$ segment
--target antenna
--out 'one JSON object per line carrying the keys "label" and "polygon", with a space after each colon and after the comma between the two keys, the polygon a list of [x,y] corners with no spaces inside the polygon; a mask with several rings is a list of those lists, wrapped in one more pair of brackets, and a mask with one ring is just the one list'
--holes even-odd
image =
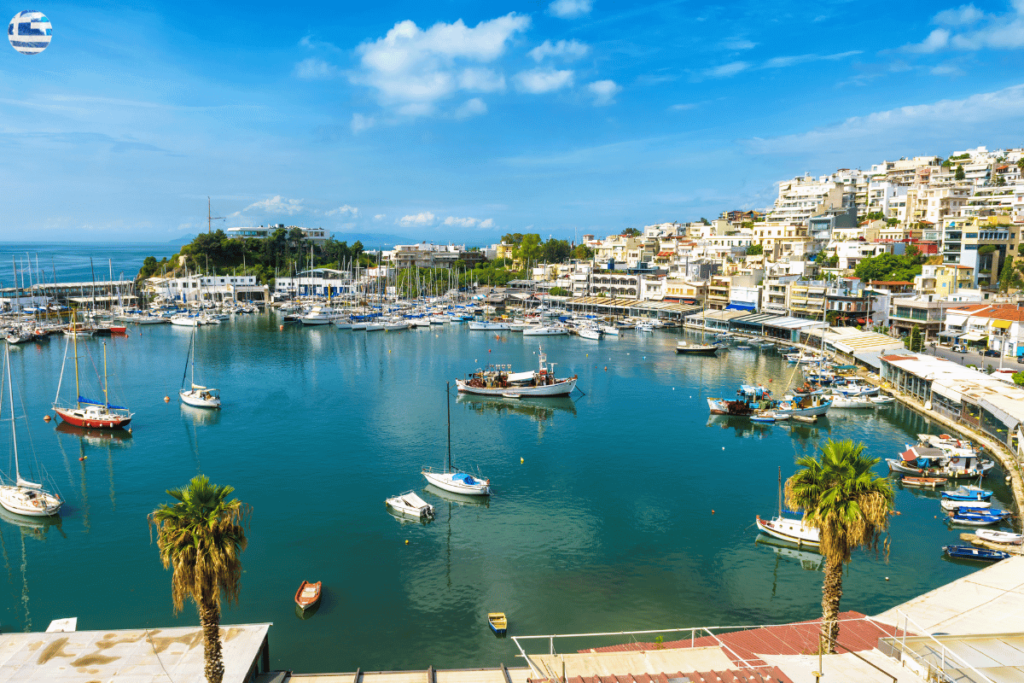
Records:
{"label": "antenna", "polygon": [[226,217],[212,217],[211,213],[211,203],[209,195],[208,197],[208,234],[212,232],[212,220],[226,220]]}

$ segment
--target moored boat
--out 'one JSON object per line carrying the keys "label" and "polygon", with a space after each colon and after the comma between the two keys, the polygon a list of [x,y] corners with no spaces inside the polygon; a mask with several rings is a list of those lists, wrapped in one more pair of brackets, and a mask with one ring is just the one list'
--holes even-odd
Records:
{"label": "moored boat", "polygon": [[501,396],[511,390],[523,397],[545,397],[568,396],[575,389],[577,377],[559,378],[554,377],[553,364],[549,368],[545,367],[546,363],[546,356],[541,348],[539,355],[539,370],[516,373],[510,372],[508,366],[491,368],[473,373],[465,380],[456,380],[458,392],[478,395]]}
{"label": "moored boat", "polygon": [[433,518],[435,513],[434,507],[426,502],[413,491],[408,492],[391,497],[385,500],[385,504],[395,511],[408,516],[419,518]]}
{"label": "moored boat", "polygon": [[295,603],[301,610],[305,611],[319,602],[321,598],[321,594],[322,582],[313,582],[303,581],[300,585],[295,596]]}
{"label": "moored boat", "polygon": [[[104,370],[103,385],[104,400],[102,402],[84,397],[79,392],[79,380],[77,342],[77,336],[73,334],[70,341],[74,341],[74,358],[76,399],[73,406],[60,404],[60,390],[63,378],[64,368],[62,364],[61,378],[58,384],[57,395],[52,406],[57,415],[67,423],[79,427],[101,429],[117,429],[125,427],[130,423],[133,415],[126,407],[112,405],[108,399],[108,379],[106,355],[106,342],[103,343],[104,357],[103,366]],[[65,365],[66,363],[67,347],[65,353]]]}
{"label": "moored boat", "polygon": [[770,520],[762,520],[758,514],[756,518],[756,525],[761,532],[779,539],[795,543],[799,545],[806,545],[816,547],[820,545],[819,529],[809,526],[802,521],[778,516]]}
{"label": "moored boat", "polygon": [[964,545],[949,545],[942,548],[950,558],[986,561],[997,561],[1008,559],[1011,555],[1005,552],[992,550]]}
{"label": "moored boat", "polygon": [[507,619],[504,613],[498,612],[496,613],[488,613],[488,624],[493,633],[498,636],[505,636],[507,632]]}
{"label": "moored boat", "polygon": [[989,542],[1016,545],[1021,545],[1024,540],[1024,535],[1015,533],[999,531],[990,529],[978,529],[974,534],[980,539]]}
{"label": "moored boat", "polygon": [[983,510],[991,507],[991,502],[987,501],[959,501],[942,499],[939,504],[945,511],[968,510]]}
{"label": "moored boat", "polygon": [[682,340],[677,343],[676,350],[676,354],[685,355],[713,356],[717,355],[719,348],[716,344],[703,344],[693,343]]}
{"label": "moored boat", "polygon": [[489,496],[491,492],[489,479],[472,476],[453,467],[451,452],[450,387],[450,383],[446,385],[447,425],[448,423],[447,458],[444,471],[436,471],[430,467],[423,467],[421,473],[429,484],[448,492],[471,496]]}
{"label": "moored boat", "polygon": [[940,486],[943,486],[947,483],[948,479],[940,477],[912,477],[904,476],[901,480],[904,486],[908,486],[922,488],[936,488]]}
{"label": "moored boat", "polygon": [[1009,517],[1009,513],[1004,511],[978,510],[974,510],[967,508],[958,508],[951,517],[951,521],[956,524],[972,526],[986,526],[1000,523]]}
{"label": "moored boat", "polygon": [[956,489],[951,491],[943,491],[941,495],[945,499],[956,501],[965,501],[988,500],[993,496],[993,491],[970,485],[962,485]]}

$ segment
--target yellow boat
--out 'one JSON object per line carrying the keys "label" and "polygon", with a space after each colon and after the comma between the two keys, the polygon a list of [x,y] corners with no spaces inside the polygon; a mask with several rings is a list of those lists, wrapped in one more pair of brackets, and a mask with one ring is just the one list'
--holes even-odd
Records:
{"label": "yellow boat", "polygon": [[498,636],[505,636],[507,632],[507,619],[504,613],[497,612],[499,613],[488,613],[488,623],[492,631]]}

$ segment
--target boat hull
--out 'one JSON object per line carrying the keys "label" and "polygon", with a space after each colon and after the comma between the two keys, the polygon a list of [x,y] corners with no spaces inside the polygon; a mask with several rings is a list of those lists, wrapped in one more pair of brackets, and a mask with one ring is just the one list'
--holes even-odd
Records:
{"label": "boat hull", "polygon": [[468,485],[460,480],[453,479],[451,473],[435,472],[424,470],[422,474],[429,484],[448,492],[472,496],[488,496],[491,492],[489,486],[489,482],[481,482],[477,485]]}
{"label": "boat hull", "polygon": [[716,356],[719,350],[717,346],[676,346],[676,354],[683,355],[706,356]]}
{"label": "boat hull", "polygon": [[514,392],[519,398],[530,397],[562,397],[570,395],[574,391],[576,384],[576,378],[568,378],[549,385],[533,386],[515,386],[490,388],[484,387],[474,387],[464,380],[456,380],[457,388],[459,393],[487,396],[500,397],[509,392]]}
{"label": "boat hull", "polygon": [[179,395],[183,403],[194,407],[212,409],[219,409],[221,405],[220,397],[212,397],[208,399],[204,398],[193,391],[180,390]]}
{"label": "boat hull", "polygon": [[55,496],[44,491],[15,486],[2,485],[0,489],[0,504],[5,509],[15,514],[30,517],[50,517],[58,514],[63,502]]}
{"label": "boat hull", "polygon": [[[811,534],[806,536],[789,529],[790,525],[781,525],[778,518],[769,521],[761,519],[758,515],[756,519],[756,524],[760,532],[778,539],[787,541],[802,546],[818,547],[820,544],[820,540],[815,538]],[[785,520],[792,522],[793,520]]]}
{"label": "boat hull", "polygon": [[78,415],[76,411],[62,408],[55,408],[55,411],[62,420],[73,426],[94,429],[120,429],[125,427],[131,422],[132,416],[126,416],[110,414],[97,416],[93,416],[83,413]]}

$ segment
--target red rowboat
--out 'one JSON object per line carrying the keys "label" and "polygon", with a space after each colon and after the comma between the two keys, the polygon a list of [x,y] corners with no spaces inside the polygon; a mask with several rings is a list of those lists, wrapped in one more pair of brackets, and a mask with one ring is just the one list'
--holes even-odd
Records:
{"label": "red rowboat", "polygon": [[303,580],[295,596],[295,602],[303,611],[318,603],[321,597],[321,582],[311,583]]}
{"label": "red rowboat", "polygon": [[944,485],[948,482],[946,478],[914,477],[903,477],[901,481],[905,486],[937,488]]}

